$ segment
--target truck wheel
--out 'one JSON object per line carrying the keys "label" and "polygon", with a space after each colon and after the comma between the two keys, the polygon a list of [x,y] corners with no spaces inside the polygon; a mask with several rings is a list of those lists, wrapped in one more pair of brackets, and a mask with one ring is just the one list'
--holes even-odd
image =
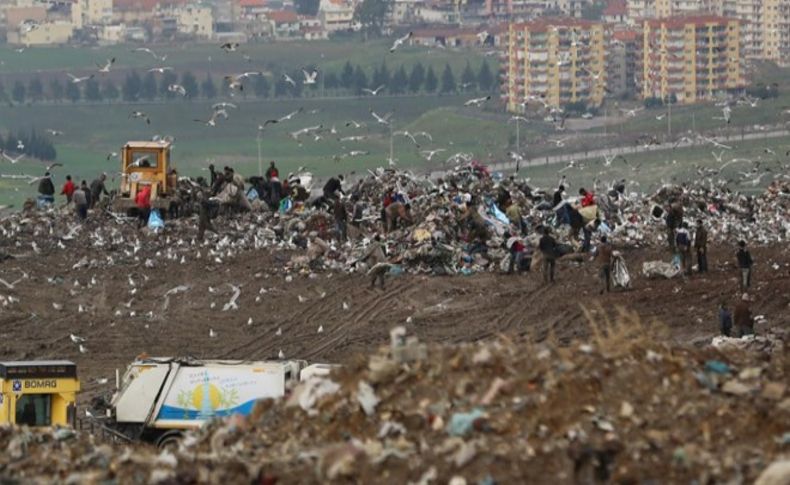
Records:
{"label": "truck wheel", "polygon": [[182,439],[183,435],[181,431],[173,430],[164,433],[157,439],[155,444],[159,450],[161,450],[173,448],[173,449],[177,448],[180,440]]}

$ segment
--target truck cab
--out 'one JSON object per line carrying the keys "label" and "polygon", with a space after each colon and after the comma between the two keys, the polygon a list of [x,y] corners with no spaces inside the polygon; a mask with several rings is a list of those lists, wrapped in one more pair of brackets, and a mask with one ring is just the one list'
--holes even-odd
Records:
{"label": "truck cab", "polygon": [[76,417],[76,396],[80,389],[76,365],[72,361],[28,361],[0,362],[0,423],[26,425],[31,427],[74,426]]}
{"label": "truck cab", "polygon": [[210,419],[238,414],[249,415],[258,400],[285,396],[288,382],[299,381],[301,370],[308,366],[305,361],[279,361],[200,360],[171,358],[146,358],[137,360],[129,365],[117,385],[117,390],[110,404],[110,418],[114,429],[130,439],[153,442],[160,446],[166,446],[179,438],[182,431],[197,428]]}

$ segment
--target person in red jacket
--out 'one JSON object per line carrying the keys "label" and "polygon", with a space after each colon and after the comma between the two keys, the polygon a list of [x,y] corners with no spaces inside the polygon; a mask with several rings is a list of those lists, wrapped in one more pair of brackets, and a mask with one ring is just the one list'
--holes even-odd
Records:
{"label": "person in red jacket", "polygon": [[151,203],[151,189],[150,185],[146,185],[136,194],[135,203],[137,208],[139,220],[138,223],[138,229],[146,225],[150,215]]}
{"label": "person in red jacket", "polygon": [[586,191],[583,187],[579,189],[579,194],[582,198],[581,203],[581,207],[586,207],[590,206],[595,205],[594,193]]}
{"label": "person in red jacket", "polygon": [[75,190],[75,186],[70,175],[66,175],[66,181],[62,188],[61,195],[65,195],[68,203],[72,203],[72,197]]}

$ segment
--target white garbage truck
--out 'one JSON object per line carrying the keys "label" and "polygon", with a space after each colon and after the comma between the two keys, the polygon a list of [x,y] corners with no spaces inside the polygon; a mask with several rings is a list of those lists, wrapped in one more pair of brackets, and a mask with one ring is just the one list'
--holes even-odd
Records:
{"label": "white garbage truck", "polygon": [[118,437],[155,443],[162,448],[179,439],[184,430],[197,428],[209,420],[236,414],[249,415],[258,399],[284,397],[289,382],[300,380],[304,376],[326,374],[328,366],[317,364],[310,366],[302,360],[272,361],[200,360],[171,358],[143,358],[131,363],[122,377],[116,376],[116,391],[107,410],[105,429],[110,430]]}

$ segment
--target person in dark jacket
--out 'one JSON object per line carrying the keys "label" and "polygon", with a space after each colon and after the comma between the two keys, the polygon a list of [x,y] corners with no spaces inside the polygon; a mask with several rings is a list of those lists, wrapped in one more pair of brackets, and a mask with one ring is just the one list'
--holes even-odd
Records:
{"label": "person in dark jacket", "polygon": [[554,277],[557,253],[557,242],[550,234],[550,230],[548,227],[544,227],[543,234],[539,242],[538,248],[541,252],[543,259],[543,267],[542,265],[544,283],[554,283]]}
{"label": "person in dark jacket", "polygon": [[274,161],[271,161],[269,167],[266,171],[264,175],[265,175],[266,180],[271,180],[275,178],[279,179],[279,171],[276,166]]}
{"label": "person in dark jacket", "polygon": [[694,239],[694,247],[697,253],[698,271],[700,273],[708,272],[707,255],[708,234],[703,224],[701,219],[697,221]]}
{"label": "person in dark jacket", "polygon": [[754,263],[750,253],[746,246],[746,242],[742,240],[738,244],[739,248],[736,255],[738,266],[741,272],[740,285],[741,291],[745,291],[751,286],[751,278],[752,268]]}
{"label": "person in dark jacket", "polygon": [[682,226],[684,213],[683,206],[678,202],[672,202],[667,210],[666,222],[667,232],[667,237],[670,250],[674,251],[676,247],[676,230]]}
{"label": "person in dark jacket", "polygon": [[338,177],[331,177],[326,183],[323,188],[323,194],[326,199],[334,200],[337,196],[336,193],[339,192],[344,195],[342,188],[342,183],[344,179],[343,175],[338,175]]}
{"label": "person in dark jacket", "polygon": [[91,202],[91,193],[86,181],[84,180],[83,180],[80,185],[80,189],[84,192],[86,200],[86,205],[87,203],[86,209],[92,207]]}
{"label": "person in dark jacket", "polygon": [[334,204],[333,213],[337,231],[341,242],[345,242],[347,239],[347,228],[348,212],[345,203],[341,197],[337,197]]}
{"label": "person in dark jacket", "polygon": [[38,189],[40,202],[48,205],[54,203],[54,198],[55,188],[51,178],[51,174],[47,171],[45,174],[39,181]]}
{"label": "person in dark jacket", "polygon": [[733,317],[731,311],[724,300],[720,303],[718,316],[719,318],[719,324],[721,335],[728,337],[730,337],[733,324]]}
{"label": "person in dark jacket", "polygon": [[218,175],[213,164],[210,164],[208,168],[208,169],[210,173],[210,184],[212,187],[215,183]]}
{"label": "person in dark jacket", "polygon": [[90,186],[91,195],[90,200],[90,208],[94,207],[100,200],[102,194],[110,196],[105,186],[106,174],[101,174],[98,178],[93,181]]}

